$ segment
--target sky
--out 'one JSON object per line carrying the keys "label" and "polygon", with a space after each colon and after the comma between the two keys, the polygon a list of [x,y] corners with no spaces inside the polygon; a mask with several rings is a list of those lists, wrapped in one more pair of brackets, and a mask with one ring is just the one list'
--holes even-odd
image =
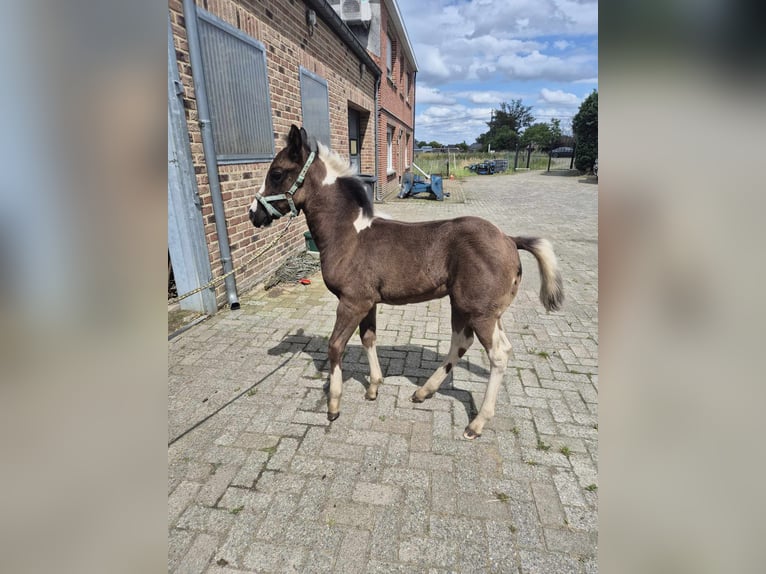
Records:
{"label": "sky", "polygon": [[480,134],[487,131],[492,109],[499,108],[500,103],[520,98],[525,106],[531,106],[535,121],[546,122],[555,117],[561,119],[562,130],[571,131],[571,120],[584,98],[598,87],[598,0],[397,0],[417,61],[415,138],[419,141],[437,141],[443,144],[473,143]]}

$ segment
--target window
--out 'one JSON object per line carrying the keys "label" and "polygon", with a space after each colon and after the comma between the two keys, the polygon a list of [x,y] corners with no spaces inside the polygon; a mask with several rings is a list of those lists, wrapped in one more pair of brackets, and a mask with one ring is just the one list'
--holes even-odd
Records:
{"label": "window", "polygon": [[387,130],[387,170],[389,174],[394,173],[393,158],[393,147],[394,127],[388,125]]}
{"label": "window", "polygon": [[222,163],[239,163],[270,160],[274,155],[274,141],[266,62],[266,51],[262,44],[202,9],[198,9],[198,21],[204,73],[217,159]]}
{"label": "window", "polygon": [[314,136],[318,140],[330,148],[330,126],[328,85],[325,79],[301,67],[300,71],[301,101],[303,121],[303,126],[310,136]]}
{"label": "window", "polygon": [[411,79],[410,74],[409,72],[406,73],[405,88],[405,100],[409,102],[410,83]]}
{"label": "window", "polygon": [[404,151],[404,160],[405,168],[408,168],[410,166],[409,159],[410,138],[410,134],[406,134],[406,143]]}
{"label": "window", "polygon": [[387,33],[386,36],[387,42],[386,53],[387,71],[387,75],[390,79],[392,77],[393,69],[393,54],[394,50],[393,41],[392,37]]}

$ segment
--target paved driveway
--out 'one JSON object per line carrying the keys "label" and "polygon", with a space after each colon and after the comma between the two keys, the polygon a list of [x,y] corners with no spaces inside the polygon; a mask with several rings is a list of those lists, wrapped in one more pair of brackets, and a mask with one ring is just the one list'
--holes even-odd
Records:
{"label": "paved driveway", "polygon": [[443,202],[395,199],[377,207],[400,220],[421,220],[471,214],[487,217],[510,235],[542,235],[552,240],[561,264],[567,300],[561,312],[546,314],[538,299],[539,275],[532,255],[521,253],[525,271],[519,294],[503,320],[514,348],[493,419],[476,442],[460,438],[472,412],[482,400],[488,375],[488,359],[477,341],[437,394],[423,404],[411,404],[409,396],[437,367],[450,342],[449,305],[447,299],[402,307],[379,305],[378,346],[385,380],[376,403],[363,400],[367,363],[358,337],[352,338],[344,359],[344,390],[341,417],[331,425],[326,421],[327,339],[333,324],[336,301],[315,275],[311,286],[291,285],[243,295],[240,311],[223,311],[169,342],[168,475],[169,571],[182,573],[291,572],[456,572],[589,573],[597,571],[597,344],[597,186],[583,178],[549,176],[537,172],[508,176],[482,176],[466,179],[462,192]]}

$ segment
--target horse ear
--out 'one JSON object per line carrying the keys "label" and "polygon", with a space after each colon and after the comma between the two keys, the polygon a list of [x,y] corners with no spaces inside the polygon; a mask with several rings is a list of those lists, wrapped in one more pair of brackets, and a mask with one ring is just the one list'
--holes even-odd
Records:
{"label": "horse ear", "polygon": [[311,149],[310,144],[310,139],[304,127],[303,129],[303,126],[300,130],[301,138],[303,147],[309,150]]}
{"label": "horse ear", "polygon": [[298,129],[294,123],[291,127],[287,137],[287,148],[289,156],[296,161],[300,161],[302,154],[302,145],[303,147],[302,135],[303,129]]}

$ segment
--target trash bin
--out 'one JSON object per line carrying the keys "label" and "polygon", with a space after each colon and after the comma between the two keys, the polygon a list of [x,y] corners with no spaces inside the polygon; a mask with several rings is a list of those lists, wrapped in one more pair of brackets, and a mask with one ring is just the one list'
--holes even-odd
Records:
{"label": "trash bin", "polygon": [[376,179],[375,175],[367,174],[359,174],[358,176],[363,182],[368,196],[371,202],[374,202],[375,198],[374,196]]}

